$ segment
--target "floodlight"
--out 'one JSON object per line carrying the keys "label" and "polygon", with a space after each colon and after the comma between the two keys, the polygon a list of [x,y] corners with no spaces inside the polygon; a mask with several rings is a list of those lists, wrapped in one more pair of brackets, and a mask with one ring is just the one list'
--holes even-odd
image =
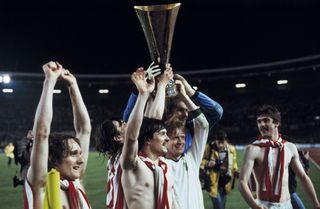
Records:
{"label": "floodlight", "polygon": [[278,80],[277,83],[279,85],[283,85],[288,83],[288,80]]}
{"label": "floodlight", "polygon": [[3,75],[3,83],[10,83],[11,79],[9,75]]}
{"label": "floodlight", "polygon": [[2,89],[2,92],[5,93],[13,93],[13,89]]}
{"label": "floodlight", "polygon": [[235,84],[235,87],[238,88],[245,88],[246,86],[246,84],[244,83],[239,83]]}
{"label": "floodlight", "polygon": [[108,94],[109,92],[109,90],[107,89],[99,89],[99,94]]}

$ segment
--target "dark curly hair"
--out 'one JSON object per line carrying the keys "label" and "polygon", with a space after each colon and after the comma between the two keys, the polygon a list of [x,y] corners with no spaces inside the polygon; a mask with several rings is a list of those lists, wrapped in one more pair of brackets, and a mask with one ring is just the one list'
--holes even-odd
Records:
{"label": "dark curly hair", "polygon": [[165,122],[166,121],[172,116],[174,112],[177,108],[179,106],[177,106],[179,102],[183,101],[182,97],[181,95],[177,95],[173,97],[170,97],[166,98],[165,110],[163,118]]}
{"label": "dark curly hair", "polygon": [[265,104],[261,106],[260,106],[257,111],[257,117],[262,116],[266,116],[272,118],[274,122],[281,124],[281,114],[276,107],[271,105]]}
{"label": "dark curly hair", "polygon": [[215,135],[215,139],[219,141],[223,141],[228,139],[228,135],[227,134],[224,130],[220,129],[220,131],[219,129]]}
{"label": "dark curly hair", "polygon": [[67,157],[69,154],[70,148],[68,144],[68,142],[71,138],[72,139],[81,146],[80,143],[79,139],[71,135],[56,133],[51,133],[49,137],[49,152],[48,169],[49,171],[52,167],[53,168],[59,164],[62,163],[63,158]]}
{"label": "dark curly hair", "polygon": [[138,149],[141,150],[143,147],[146,141],[153,138],[153,134],[158,131],[166,128],[164,122],[161,120],[150,118],[144,117],[143,120],[140,130],[138,139],[139,147]]}
{"label": "dark curly hair", "polygon": [[121,152],[122,144],[114,140],[115,135],[116,137],[117,132],[116,128],[113,123],[113,121],[118,121],[120,125],[122,123],[120,119],[116,118],[112,118],[104,121],[100,124],[97,127],[94,136],[96,145],[96,149],[98,152],[106,157],[109,155],[114,156],[118,153]]}

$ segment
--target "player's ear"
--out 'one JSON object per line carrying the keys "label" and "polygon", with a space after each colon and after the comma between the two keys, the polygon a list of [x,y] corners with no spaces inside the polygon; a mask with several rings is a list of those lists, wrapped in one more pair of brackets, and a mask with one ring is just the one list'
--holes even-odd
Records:
{"label": "player's ear", "polygon": [[279,121],[275,121],[273,122],[276,126],[277,127],[279,128],[280,126],[280,122]]}

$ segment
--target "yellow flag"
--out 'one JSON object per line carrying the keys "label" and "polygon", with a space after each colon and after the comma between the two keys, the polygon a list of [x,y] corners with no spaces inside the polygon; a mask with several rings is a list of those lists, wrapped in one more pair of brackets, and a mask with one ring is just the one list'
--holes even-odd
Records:
{"label": "yellow flag", "polygon": [[44,204],[44,205],[43,209],[62,209],[61,197],[60,182],[60,174],[57,170],[53,169],[51,169],[47,177],[47,185],[45,193]]}

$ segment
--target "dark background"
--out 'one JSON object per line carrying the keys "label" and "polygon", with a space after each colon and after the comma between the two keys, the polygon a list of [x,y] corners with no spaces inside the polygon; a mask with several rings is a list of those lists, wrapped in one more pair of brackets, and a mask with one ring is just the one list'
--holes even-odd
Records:
{"label": "dark background", "polygon": [[[293,0],[239,0],[235,1],[195,0],[183,1],[176,24],[171,56],[171,62],[176,72],[181,72],[193,86],[197,86],[199,90],[220,103],[224,109],[224,115],[216,128],[222,127],[226,130],[233,144],[246,144],[258,134],[255,115],[257,107],[263,104],[274,104],[282,113],[282,133],[291,137],[298,142],[309,143],[320,142],[320,99],[319,95],[320,59],[319,1]],[[147,67],[150,63],[150,58],[145,37],[133,7],[135,5],[169,3],[173,1],[106,1],[75,2],[71,1],[15,2],[0,3],[0,72],[9,72],[12,80],[10,84],[0,83],[0,88],[13,88],[13,94],[0,93],[0,147],[14,138],[21,138],[32,128],[35,110],[41,93],[43,78],[41,66],[50,60],[56,60],[76,74],[80,89],[89,112],[93,129],[103,120],[112,116],[120,117],[127,103],[127,99],[133,87],[128,75],[140,66]],[[56,87],[63,92],[54,96],[54,115],[52,130],[57,131],[73,130],[72,113],[68,90],[59,82]],[[245,82],[247,87],[243,89],[235,89],[235,83]],[[278,79],[288,79],[288,85],[276,85]],[[97,93],[100,88],[109,88],[109,94],[102,94]],[[292,60],[283,64],[271,63],[285,60]],[[303,57],[302,61],[291,61]],[[306,60],[311,55],[314,59]]]}
{"label": "dark background", "polygon": [[[134,5],[168,3],[173,1],[118,1],[87,1],[82,3],[69,1],[62,2],[56,1],[46,1],[41,3],[31,2],[13,2],[1,5],[0,16],[0,71],[19,72],[41,72],[41,65],[50,60],[57,60],[77,74],[123,74],[132,72],[138,66],[148,66],[150,59],[146,42],[142,29],[133,8]],[[250,0],[228,1],[199,0],[195,1],[183,1],[177,20],[173,42],[171,62],[176,71],[185,71],[247,65],[301,57],[320,53],[319,4],[315,1],[290,0],[286,1],[257,1]]]}

